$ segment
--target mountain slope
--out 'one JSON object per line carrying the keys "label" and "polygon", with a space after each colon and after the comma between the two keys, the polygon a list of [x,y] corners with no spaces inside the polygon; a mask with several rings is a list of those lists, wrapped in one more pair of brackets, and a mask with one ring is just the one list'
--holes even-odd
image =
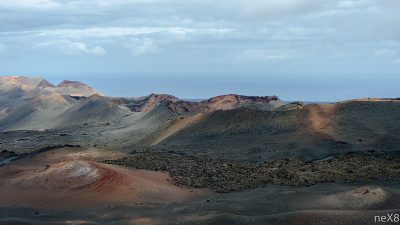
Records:
{"label": "mountain slope", "polygon": [[0,130],[31,130],[55,128],[55,127],[69,125],[61,123],[62,119],[61,115],[79,101],[71,97],[77,96],[84,97],[98,92],[88,86],[78,82],[65,81],[56,86],[41,78],[37,77],[32,77],[9,76],[7,77],[0,77]]}
{"label": "mountain slope", "polygon": [[241,108],[251,108],[263,110],[273,110],[284,104],[277,96],[246,96],[233,94],[217,96],[201,102],[186,101],[171,95],[161,94],[151,94],[151,95],[138,98],[114,98],[114,102],[125,106],[136,112],[148,112],[159,106],[164,106],[174,113],[181,114],[189,113],[208,112],[218,110],[225,110]]}
{"label": "mountain slope", "polygon": [[[64,144],[73,143],[83,145],[96,145],[108,147],[128,152],[133,151],[142,151],[149,148],[156,150],[218,158],[240,160],[262,161],[276,158],[319,159],[336,154],[352,151],[383,152],[396,152],[400,143],[400,99],[362,99],[330,104],[313,104],[305,105],[300,102],[283,105],[282,101],[275,96],[245,96],[233,94],[218,96],[199,102],[185,101],[170,95],[158,94],[135,98],[115,98],[102,96],[97,94],[86,96],[84,95],[98,92],[79,82],[65,81],[56,86],[41,78],[9,77],[0,77],[0,131],[15,131],[10,134],[0,133],[7,141],[0,141],[1,149],[15,148],[23,146],[31,148],[35,143],[43,147],[44,139],[52,144],[59,143]],[[26,138],[23,130],[40,130],[53,129],[48,131],[32,132],[32,139]],[[22,141],[18,134],[23,134],[26,142]],[[68,137],[62,139],[61,134],[69,133]]]}
{"label": "mountain slope", "polygon": [[39,89],[40,84],[42,83],[43,79],[39,77],[32,77],[12,76],[0,76],[0,92],[2,93],[10,91],[16,89],[20,89],[26,92],[35,90]]}
{"label": "mountain slope", "polygon": [[47,129],[55,127],[59,124],[60,115],[68,109],[74,104],[75,100],[67,96],[60,95],[60,94],[53,93],[48,95],[43,95],[30,99],[28,99],[22,103],[16,108],[0,121],[0,130],[28,130],[43,129]]}
{"label": "mountain slope", "polygon": [[79,101],[67,110],[60,115],[59,121],[59,128],[67,125],[85,124],[89,123],[91,124],[106,123],[125,116],[131,114],[130,110],[124,107],[122,107],[111,102],[108,98],[98,95],[93,95],[85,99]]}
{"label": "mountain slope", "polygon": [[56,86],[48,85],[44,88],[41,90],[57,93],[64,95],[68,95],[82,97],[87,97],[93,95],[103,95],[89,86],[80,82],[76,81],[73,81],[65,80]]}
{"label": "mountain slope", "polygon": [[[316,159],[350,151],[397,151],[400,144],[400,101],[353,101],[343,103],[323,105],[307,105],[301,108],[288,110],[268,111],[252,109],[247,108],[222,111],[216,111],[205,114],[198,120],[188,117],[180,120],[184,126],[176,129],[179,118],[150,142],[156,145],[152,147],[193,155],[200,155],[215,158],[221,158],[262,161],[268,159],[285,158]],[[188,119],[192,122],[184,122]]]}
{"label": "mountain slope", "polygon": [[8,76],[0,76],[0,93],[3,94],[14,91],[21,90],[27,95],[38,95],[52,93],[57,93],[62,95],[66,95],[81,96],[87,97],[94,94],[101,94],[89,86],[80,82],[76,81],[71,81],[65,80],[56,86],[44,79],[39,77]]}
{"label": "mountain slope", "polygon": [[247,96],[232,94],[227,95],[223,95],[214,97],[200,103],[205,104],[206,111],[225,110],[235,109],[242,108],[250,108],[262,110],[271,110],[283,105],[283,101],[282,103],[277,96],[261,96],[263,97],[255,96]]}

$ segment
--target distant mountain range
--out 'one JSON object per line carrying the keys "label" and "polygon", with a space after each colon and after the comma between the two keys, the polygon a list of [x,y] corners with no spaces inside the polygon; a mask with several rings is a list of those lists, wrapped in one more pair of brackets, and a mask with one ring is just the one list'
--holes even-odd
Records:
{"label": "distant mountain range", "polygon": [[171,95],[163,94],[152,94],[142,97],[118,98],[105,96],[87,85],[77,81],[72,81],[66,80],[57,85],[52,84],[43,78],[35,77],[8,76],[6,77],[0,77],[0,130],[41,129],[46,129],[64,127],[79,124],[111,121],[120,117],[136,112],[149,112],[158,107],[165,107],[175,114],[190,113],[209,112],[217,110],[225,110],[241,108],[251,108],[263,110],[271,110],[283,105],[283,102],[275,96],[266,96],[262,97],[235,95],[236,94],[224,95],[215,97],[199,102],[183,100]]}

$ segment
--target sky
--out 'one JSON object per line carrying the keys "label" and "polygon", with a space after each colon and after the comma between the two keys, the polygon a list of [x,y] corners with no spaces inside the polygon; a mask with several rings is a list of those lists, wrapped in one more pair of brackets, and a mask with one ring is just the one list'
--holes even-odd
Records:
{"label": "sky", "polygon": [[207,98],[215,95],[231,93],[250,95],[276,95],[285,100],[333,101],[364,97],[400,97],[400,88],[396,84],[400,83],[400,0],[187,0],[72,0],[68,1],[54,0],[0,0],[0,75],[41,76],[56,83],[65,79],[84,81],[107,95],[118,96],[139,96],[151,93],[168,93],[184,98]]}

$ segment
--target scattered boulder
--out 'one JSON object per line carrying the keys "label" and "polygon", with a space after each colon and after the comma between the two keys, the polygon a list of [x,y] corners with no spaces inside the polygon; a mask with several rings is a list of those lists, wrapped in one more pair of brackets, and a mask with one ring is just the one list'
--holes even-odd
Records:
{"label": "scattered boulder", "polygon": [[296,101],[298,102],[294,102],[284,105],[281,106],[274,110],[277,111],[286,111],[295,110],[299,110],[303,108],[305,104],[302,102]]}

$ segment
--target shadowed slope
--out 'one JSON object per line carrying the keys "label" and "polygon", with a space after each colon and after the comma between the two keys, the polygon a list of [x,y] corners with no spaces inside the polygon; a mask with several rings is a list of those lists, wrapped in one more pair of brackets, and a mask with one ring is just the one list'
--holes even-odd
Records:
{"label": "shadowed slope", "polygon": [[19,104],[15,105],[13,109],[0,121],[0,130],[24,130],[45,129],[52,128],[58,125],[60,121],[60,115],[68,109],[74,104],[75,100],[67,96],[63,96],[55,93],[52,93],[47,95],[42,95],[32,98],[21,100]]}

